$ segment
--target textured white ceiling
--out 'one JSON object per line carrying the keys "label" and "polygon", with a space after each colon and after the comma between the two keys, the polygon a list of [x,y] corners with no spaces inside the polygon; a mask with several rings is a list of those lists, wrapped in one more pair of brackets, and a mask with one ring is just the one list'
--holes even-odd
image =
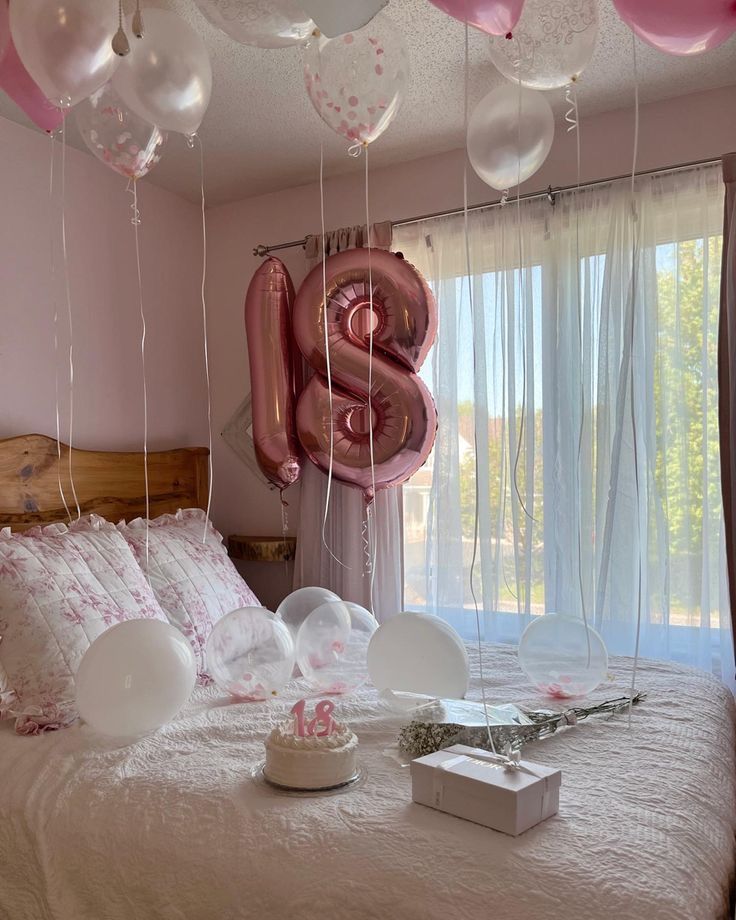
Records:
{"label": "textured white ceiling", "polygon": [[[200,131],[206,155],[208,205],[212,205],[311,182],[317,178],[320,138],[324,138],[327,176],[362,169],[362,165],[346,155],[345,142],[324,127],[303,90],[300,49],[264,50],[237,44],[209,24],[199,12],[193,0],[144,0],[143,6],[160,6],[176,10],[198,30],[209,46],[214,68],[214,86],[211,104]],[[464,28],[425,0],[391,0],[387,10],[406,38],[411,60],[411,89],[395,122],[371,148],[371,164],[378,167],[456,148],[463,144],[462,106]],[[637,52],[641,100],[646,102],[736,83],[736,38],[712,52],[690,59],[667,56],[638,41]],[[633,98],[631,33],[616,16],[611,0],[600,0],[602,22],[598,48],[579,85],[580,116],[630,106]],[[188,149],[182,137],[171,135],[163,160],[147,179],[192,200],[198,200],[198,154]],[[502,79],[489,61],[487,37],[471,29],[471,94],[475,102]],[[0,93],[0,115],[28,123],[13,103]],[[563,90],[549,95],[558,114],[564,110]],[[83,146],[73,128],[69,139],[77,146]]]}

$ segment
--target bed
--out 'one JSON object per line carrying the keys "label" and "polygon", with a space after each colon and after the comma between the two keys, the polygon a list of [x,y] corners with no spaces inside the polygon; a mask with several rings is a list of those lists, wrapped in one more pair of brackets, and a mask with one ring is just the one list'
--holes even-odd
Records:
{"label": "bed", "polygon": [[[126,744],[99,739],[84,724],[34,737],[15,736],[9,723],[0,727],[0,917],[9,920],[191,920],[405,918],[409,920],[604,920],[721,920],[731,915],[736,815],[735,713],[732,695],[709,675],[671,663],[641,662],[638,682],[648,699],[634,712],[631,730],[625,717],[584,723],[524,750],[528,759],[563,768],[560,814],[515,839],[411,803],[409,771],[393,756],[399,720],[383,708],[370,687],[339,703],[339,715],[358,732],[365,780],[349,792],[317,799],[278,795],[250,775],[263,758],[263,738],[306,690],[295,680],[282,700],[261,704],[233,704],[212,687],[198,689],[183,713],[157,734]],[[86,487],[83,461],[75,465],[77,492],[89,511],[123,501],[131,512],[140,503],[134,477],[119,479],[121,464],[137,470],[139,461],[102,453],[94,463],[98,485]],[[24,524],[24,513],[49,517],[29,474],[25,491],[8,482],[22,470],[21,438],[0,443],[0,520]],[[492,700],[539,704],[525,685],[512,649],[488,646],[484,652]],[[190,501],[200,498],[207,454],[184,452],[155,483],[155,501],[179,503],[183,481]],[[612,683],[594,694],[600,699],[624,693],[631,669],[628,659],[612,660]],[[35,502],[34,509],[17,508],[25,494]],[[48,475],[56,482],[54,441]],[[477,651],[470,648],[471,666],[477,676]],[[98,486],[108,472],[115,488]],[[469,696],[481,695],[476,676]]]}

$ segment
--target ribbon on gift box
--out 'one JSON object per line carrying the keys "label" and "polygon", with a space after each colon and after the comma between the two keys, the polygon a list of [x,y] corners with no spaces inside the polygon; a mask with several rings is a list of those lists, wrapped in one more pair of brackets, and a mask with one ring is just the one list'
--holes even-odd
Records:
{"label": "ribbon on gift box", "polygon": [[[518,750],[507,754],[496,754],[478,749],[474,749],[472,754],[460,754],[438,764],[434,772],[433,783],[433,796],[435,808],[441,809],[444,796],[444,780],[443,773],[452,772],[461,764],[469,762],[495,769],[502,768],[508,771],[524,773],[539,779],[544,778],[521,760]],[[548,778],[545,778],[545,783],[543,795],[543,809],[548,790]]]}

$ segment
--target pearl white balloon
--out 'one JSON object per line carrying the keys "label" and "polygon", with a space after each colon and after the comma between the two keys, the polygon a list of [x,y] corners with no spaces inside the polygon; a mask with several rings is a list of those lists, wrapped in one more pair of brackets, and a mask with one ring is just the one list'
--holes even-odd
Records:
{"label": "pearl white balloon", "polygon": [[533,89],[545,90],[564,87],[578,78],[593,57],[598,37],[599,17],[597,0],[525,0],[522,15],[510,38],[502,36],[492,37],[490,41],[491,60],[500,72],[511,81]]}
{"label": "pearl white balloon", "polygon": [[300,626],[312,612],[324,604],[341,600],[338,595],[325,588],[313,586],[308,586],[296,590],[290,594],[281,602],[276,611],[276,616],[282,620],[290,630],[295,641]]}
{"label": "pearl white balloon", "polygon": [[369,611],[357,604],[338,600],[324,604],[309,614],[299,629],[296,644],[296,658],[298,667],[311,688],[321,693],[336,694],[352,693],[365,683],[368,677],[367,652],[371,637],[378,627],[378,623]]}
{"label": "pearl white balloon", "polygon": [[172,720],[189,699],[196,680],[196,663],[190,643],[176,628],[162,621],[150,619],[128,620],[111,628],[99,636],[85,653],[76,675],[76,698],[78,710],[85,722],[98,732],[115,737],[135,737],[155,730]]}
{"label": "pearl white balloon", "polygon": [[388,0],[303,0],[305,9],[313,17],[316,27],[328,38],[333,38],[359,29],[368,24],[382,9],[388,5]]}
{"label": "pearl white balloon", "polygon": [[608,664],[607,652],[602,637],[591,627],[586,625],[581,618],[548,613],[532,621],[522,634],[518,652],[520,666],[531,683],[541,692],[556,698],[565,698],[587,695],[606,679]]}
{"label": "pearl white balloon", "polygon": [[25,68],[47,98],[60,107],[74,105],[91,94],[110,79],[120,60],[112,48],[112,40],[118,24],[118,0],[10,0],[10,26],[14,45]]}
{"label": "pearl white balloon", "polygon": [[292,46],[304,42],[315,28],[315,24],[299,2],[291,0],[201,0],[196,0],[198,7],[210,23],[238,42],[263,48],[279,48]]}
{"label": "pearl white balloon", "polygon": [[463,698],[468,689],[469,677],[469,663],[465,646],[459,635],[448,623],[433,615],[409,612],[401,612],[382,624],[373,635],[369,644],[367,660],[371,680],[379,691],[386,690],[403,691],[429,695],[441,698]]}
{"label": "pearl white balloon", "polygon": [[522,183],[538,170],[548,156],[554,137],[554,116],[549,104],[541,93],[504,83],[487,94],[474,110],[469,122],[467,140],[468,155],[474,170],[483,181],[497,190],[504,190]]}
{"label": "pearl white balloon", "polygon": [[200,125],[209,104],[212,88],[212,69],[206,46],[200,37],[187,23],[174,13],[166,10],[146,8],[143,12],[144,34],[141,39],[131,38],[131,52],[122,59],[113,79],[113,87],[127,106],[141,118],[161,129],[179,132],[188,136],[195,134]]}
{"label": "pearl white balloon", "polygon": [[208,639],[206,649],[207,670],[220,689],[241,699],[250,700],[262,700],[277,696],[292,676],[295,658],[294,643],[287,626],[272,613],[263,607],[252,607],[234,610],[218,621]]}

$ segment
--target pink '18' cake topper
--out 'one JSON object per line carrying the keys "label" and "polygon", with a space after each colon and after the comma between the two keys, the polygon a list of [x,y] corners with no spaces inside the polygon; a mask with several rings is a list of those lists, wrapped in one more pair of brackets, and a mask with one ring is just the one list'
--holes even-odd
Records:
{"label": "pink '18' cake topper", "polygon": [[[316,705],[314,718],[305,723],[305,712],[306,702],[303,698],[295,704],[290,711],[294,717],[294,734],[298,737],[309,737],[313,736],[325,737],[337,732],[337,722],[331,717],[335,707],[331,701],[325,699]],[[323,726],[321,730],[317,730],[319,725]]]}

